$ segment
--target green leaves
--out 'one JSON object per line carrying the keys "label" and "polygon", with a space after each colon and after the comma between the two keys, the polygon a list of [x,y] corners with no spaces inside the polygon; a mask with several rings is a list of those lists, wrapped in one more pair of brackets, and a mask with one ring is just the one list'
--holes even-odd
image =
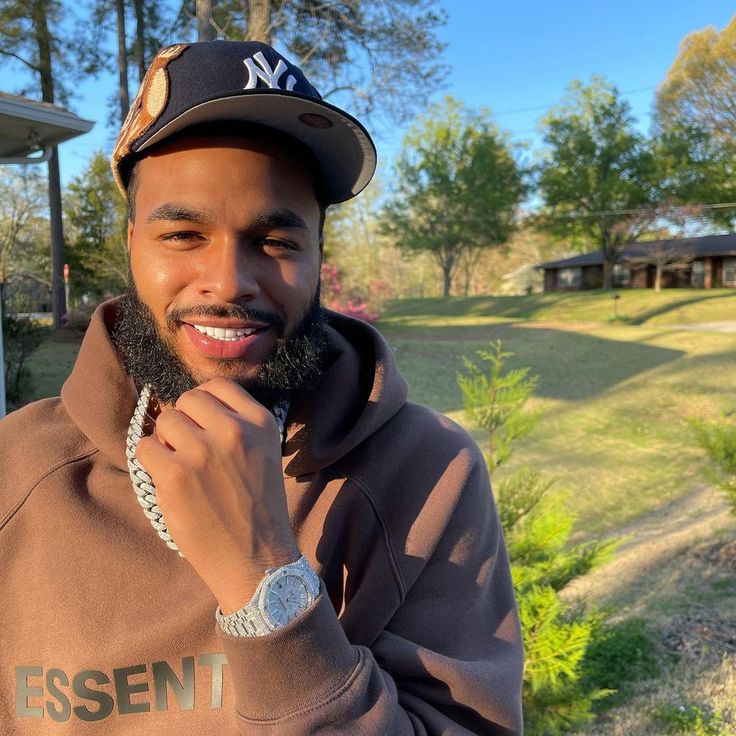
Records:
{"label": "green leaves", "polygon": [[736,425],[729,422],[708,422],[701,420],[692,420],[691,424],[698,444],[706,453],[712,464],[709,474],[711,478],[725,493],[734,513],[736,513]]}
{"label": "green leaves", "polygon": [[525,405],[535,390],[538,380],[536,376],[529,376],[529,368],[514,369],[504,372],[504,363],[512,354],[502,350],[501,341],[496,341],[489,351],[478,351],[477,355],[485,365],[485,371],[467,357],[463,357],[465,373],[458,373],[457,380],[462,392],[464,408],[467,418],[486,431],[488,435],[486,454],[489,469],[493,470],[506,461],[511,453],[511,443],[533,429],[538,417],[537,413],[526,410]]}
{"label": "green leaves", "polygon": [[408,252],[431,252],[445,275],[445,296],[449,296],[452,280],[462,252],[471,247],[488,247],[505,242],[514,230],[516,209],[526,192],[521,170],[514,157],[512,148],[491,121],[488,111],[472,112],[452,97],[446,97],[443,103],[431,106],[426,115],[420,118],[404,139],[404,147],[396,163],[396,186],[383,214],[383,231],[394,239],[398,246]]}
{"label": "green leaves", "polygon": [[553,233],[570,238],[583,249],[601,248],[612,265],[618,247],[632,239],[631,229],[625,226],[631,215],[631,210],[653,204],[656,200],[654,159],[645,138],[636,131],[628,103],[620,99],[617,88],[599,77],[593,77],[588,86],[576,81],[571,84],[567,100],[549,113],[543,122],[546,130],[544,139],[548,147],[547,159],[537,168],[539,192],[545,204],[540,222]]}
{"label": "green leaves", "polygon": [[106,157],[101,152],[94,155],[85,170],[70,183],[65,203],[65,212],[68,246],[68,261],[71,267],[71,289],[74,298],[86,294],[99,298],[109,293],[120,293],[125,287],[127,280],[127,212],[125,203],[118,192]]}

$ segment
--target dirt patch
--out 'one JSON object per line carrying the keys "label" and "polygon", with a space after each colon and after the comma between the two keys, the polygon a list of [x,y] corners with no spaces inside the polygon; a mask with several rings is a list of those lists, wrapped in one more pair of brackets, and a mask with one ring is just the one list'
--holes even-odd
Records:
{"label": "dirt patch", "polygon": [[662,637],[662,643],[666,650],[689,659],[711,660],[714,665],[722,660],[724,654],[736,654],[736,619],[732,616],[727,617],[707,608],[703,607],[692,613],[675,617]]}
{"label": "dirt patch", "polygon": [[[647,601],[657,599],[688,565],[686,560],[675,560],[680,554],[694,554],[692,547],[700,542],[698,554],[705,555],[708,543],[700,541],[710,539],[715,531],[733,524],[733,517],[721,493],[709,486],[704,486],[670,502],[622,527],[615,536],[623,540],[613,559],[609,563],[581,578],[574,580],[564,592],[571,597],[606,602],[616,601],[616,606],[644,610]],[[709,550],[707,554],[722,556],[726,564],[731,564],[732,555],[736,555],[736,545],[722,543],[718,550]]]}
{"label": "dirt patch", "polygon": [[704,560],[714,565],[730,570],[736,570],[736,540],[728,542],[698,544],[693,550],[693,554],[696,558]]}

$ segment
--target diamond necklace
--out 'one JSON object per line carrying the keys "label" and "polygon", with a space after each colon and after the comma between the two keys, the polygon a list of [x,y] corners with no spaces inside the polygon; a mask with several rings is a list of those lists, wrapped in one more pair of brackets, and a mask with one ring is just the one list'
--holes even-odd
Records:
{"label": "diamond necklace", "polygon": [[[135,493],[144,513],[159,536],[169,548],[177,552],[182,558],[183,555],[169,533],[161,510],[157,503],[156,489],[151,477],[136,456],[137,445],[143,435],[143,427],[147,410],[149,405],[152,393],[150,384],[145,384],[142,389],[129,426],[126,439],[126,454],[129,473]],[[289,407],[287,402],[283,401],[277,403],[272,410],[277,422],[282,445],[283,444],[286,419]]]}

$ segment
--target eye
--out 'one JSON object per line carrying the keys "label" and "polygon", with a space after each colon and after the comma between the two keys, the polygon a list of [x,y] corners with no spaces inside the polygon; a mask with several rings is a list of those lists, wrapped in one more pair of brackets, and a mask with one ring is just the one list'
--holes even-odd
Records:
{"label": "eye", "polygon": [[184,245],[197,242],[203,240],[204,236],[200,233],[192,231],[176,231],[174,232],[166,233],[159,237],[163,241],[175,245]]}
{"label": "eye", "polygon": [[295,251],[299,250],[298,246],[294,243],[290,241],[277,238],[263,238],[258,241],[259,246],[265,250],[273,252],[278,252]]}

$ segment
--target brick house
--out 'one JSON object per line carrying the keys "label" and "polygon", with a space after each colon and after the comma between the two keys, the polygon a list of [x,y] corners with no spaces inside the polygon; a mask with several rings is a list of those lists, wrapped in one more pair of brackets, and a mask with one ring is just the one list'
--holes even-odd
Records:
{"label": "brick house", "polygon": [[[622,249],[614,268],[613,279],[615,288],[650,288],[654,286],[656,270],[655,260],[669,250],[674,254],[678,254],[677,262],[662,272],[662,288],[703,288],[736,287],[736,234],[722,235],[712,235],[682,240],[664,240],[633,244]],[[544,292],[601,288],[603,281],[603,256],[601,250],[564,259],[541,264],[536,267],[544,271]]]}

